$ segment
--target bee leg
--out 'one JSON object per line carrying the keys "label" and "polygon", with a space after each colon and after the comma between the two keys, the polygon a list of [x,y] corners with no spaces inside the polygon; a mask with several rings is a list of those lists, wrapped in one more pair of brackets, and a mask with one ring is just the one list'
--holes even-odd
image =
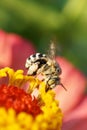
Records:
{"label": "bee leg", "polygon": [[45,89],[45,92],[48,92],[48,90],[51,90],[50,86],[47,85]]}
{"label": "bee leg", "polygon": [[45,90],[47,93],[47,91],[52,89],[53,88],[51,82],[52,84],[51,79],[51,77],[49,75],[49,77],[45,79],[46,86]]}

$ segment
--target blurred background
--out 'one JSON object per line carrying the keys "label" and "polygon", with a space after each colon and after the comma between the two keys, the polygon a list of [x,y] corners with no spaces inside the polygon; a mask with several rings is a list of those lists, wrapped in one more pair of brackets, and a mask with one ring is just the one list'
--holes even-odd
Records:
{"label": "blurred background", "polygon": [[87,74],[87,0],[0,0],[0,29],[2,29],[8,32],[12,32],[18,34],[27,39],[31,41],[36,47],[38,52],[46,52],[48,47],[48,45],[51,39],[55,37],[58,48],[57,55],[60,55],[67,58],[67,59],[82,71],[86,76]]}

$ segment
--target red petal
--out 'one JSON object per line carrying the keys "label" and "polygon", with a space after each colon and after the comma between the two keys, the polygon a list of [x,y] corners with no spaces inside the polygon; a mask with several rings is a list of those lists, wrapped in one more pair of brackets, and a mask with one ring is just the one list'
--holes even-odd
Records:
{"label": "red petal", "polygon": [[65,117],[62,130],[87,130],[87,97],[85,97],[81,102],[69,115]]}
{"label": "red petal", "polygon": [[0,67],[4,67],[7,66],[11,67],[15,69],[25,69],[24,65],[25,63],[26,58],[30,55],[34,53],[35,53],[35,49],[33,45],[29,42],[21,37],[15,34],[9,33],[7,33],[1,30],[0,33]]}
{"label": "red petal", "polygon": [[60,103],[60,107],[61,107],[64,113],[66,113],[73,109],[80,101],[82,98],[84,94],[85,86],[86,88],[86,79],[84,75],[71,64],[66,60],[63,58],[57,58],[57,60],[59,63],[62,69],[61,81],[66,88],[68,90],[66,91],[61,87],[59,86],[55,88],[56,94],[56,98],[58,99]]}

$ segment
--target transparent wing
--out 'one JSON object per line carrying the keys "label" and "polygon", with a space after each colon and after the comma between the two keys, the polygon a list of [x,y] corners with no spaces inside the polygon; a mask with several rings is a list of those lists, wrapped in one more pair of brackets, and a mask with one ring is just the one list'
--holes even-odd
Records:
{"label": "transparent wing", "polygon": [[48,57],[53,60],[55,60],[56,50],[56,46],[55,42],[51,40],[50,43],[49,49],[48,52]]}

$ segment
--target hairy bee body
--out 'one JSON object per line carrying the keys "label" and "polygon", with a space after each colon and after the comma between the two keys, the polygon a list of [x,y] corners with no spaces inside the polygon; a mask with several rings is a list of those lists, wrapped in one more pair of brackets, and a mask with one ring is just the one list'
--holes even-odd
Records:
{"label": "hairy bee body", "polygon": [[32,55],[28,58],[26,60],[25,67],[26,67],[28,71],[27,70],[27,75],[32,75],[34,76],[40,74],[43,76],[43,79],[46,84],[46,88],[45,90],[47,91],[54,88],[55,87],[57,86],[55,85],[61,85],[66,91],[66,89],[63,85],[60,80],[61,80],[60,77],[59,77],[62,72],[60,65],[56,62],[55,57],[55,49],[56,51],[55,43],[51,41],[51,42],[49,50],[49,55],[38,53]]}
{"label": "hairy bee body", "polygon": [[41,74],[43,75],[43,79],[46,84],[47,88],[46,86],[46,91],[47,91],[54,88],[56,85],[60,84],[60,80],[59,76],[61,73],[61,69],[58,63],[54,60],[50,58],[48,58],[50,57],[44,54],[38,53],[37,53],[33,55],[32,55],[28,58],[27,59],[25,65],[26,68],[28,69],[27,74],[28,75],[34,75],[32,76],[36,75]]}

